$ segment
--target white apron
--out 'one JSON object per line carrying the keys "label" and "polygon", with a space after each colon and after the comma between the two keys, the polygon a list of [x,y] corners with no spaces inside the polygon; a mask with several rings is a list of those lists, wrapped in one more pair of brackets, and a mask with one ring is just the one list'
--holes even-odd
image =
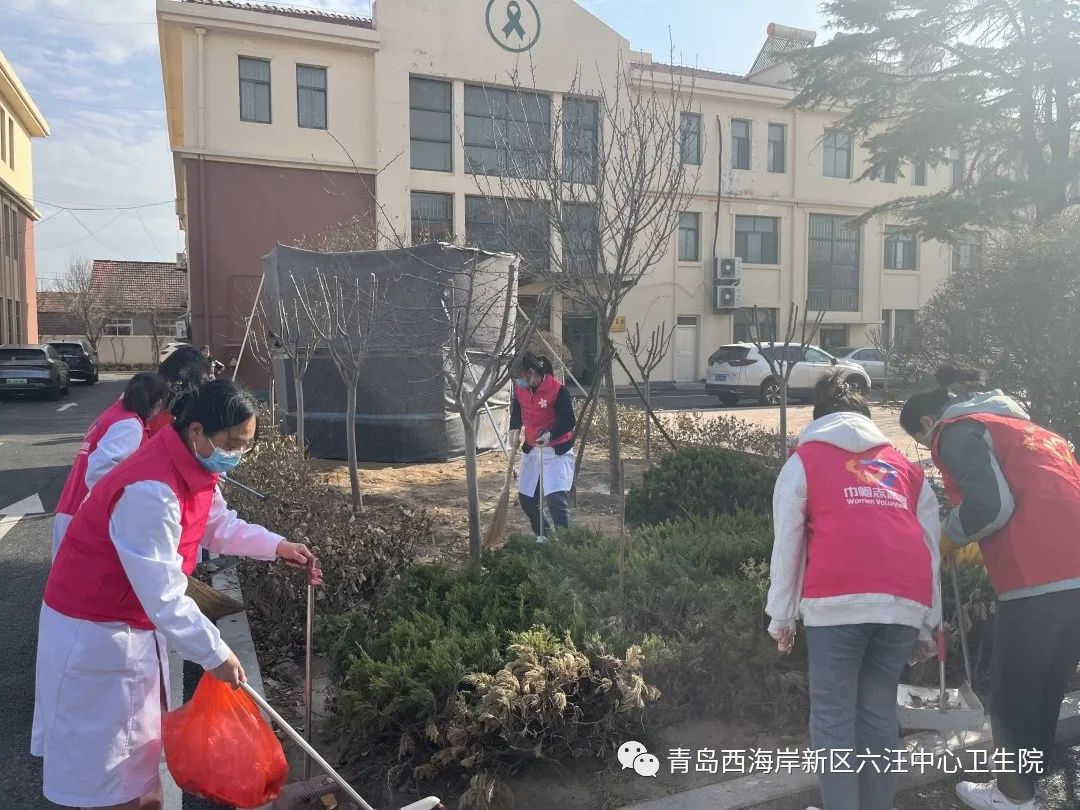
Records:
{"label": "white apron", "polygon": [[58,551],[65,532],[73,516],[58,512],[54,514],[52,541],[52,559],[55,560]]}
{"label": "white apron", "polygon": [[519,474],[519,493],[533,498],[538,490],[541,456],[543,459],[544,497],[559,492],[568,492],[572,488],[576,455],[572,449],[559,457],[551,447],[542,449],[534,446],[530,452],[522,456]]}
{"label": "white apron", "polygon": [[125,803],[155,790],[160,786],[161,724],[163,702],[167,701],[168,664],[164,639],[155,631],[135,629],[124,623],[101,623],[67,617],[43,604],[39,624],[32,755],[44,757],[43,794],[55,804],[76,807],[97,807]]}

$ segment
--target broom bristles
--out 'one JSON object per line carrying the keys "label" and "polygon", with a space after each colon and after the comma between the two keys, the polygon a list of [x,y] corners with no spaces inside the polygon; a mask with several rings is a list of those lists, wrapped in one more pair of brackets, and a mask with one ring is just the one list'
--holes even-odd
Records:
{"label": "broom bristles", "polygon": [[187,594],[196,604],[204,615],[212,621],[243,611],[245,607],[240,602],[219,592],[211,586],[193,577],[188,577]]}
{"label": "broom bristles", "polygon": [[508,527],[509,498],[512,479],[520,438],[519,431],[515,431],[510,434],[511,449],[503,488],[490,526],[484,538],[483,547],[487,549],[495,548],[505,540]]}

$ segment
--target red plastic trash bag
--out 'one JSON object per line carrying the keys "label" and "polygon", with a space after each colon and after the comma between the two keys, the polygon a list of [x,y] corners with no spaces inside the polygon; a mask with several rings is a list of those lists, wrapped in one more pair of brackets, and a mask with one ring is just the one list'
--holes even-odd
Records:
{"label": "red plastic trash bag", "polygon": [[235,808],[257,808],[276,799],[284,786],[289,770],[281,743],[250,697],[206,673],[202,677],[191,700],[179,708],[166,714],[163,720],[163,743],[168,767],[177,785],[185,791]]}

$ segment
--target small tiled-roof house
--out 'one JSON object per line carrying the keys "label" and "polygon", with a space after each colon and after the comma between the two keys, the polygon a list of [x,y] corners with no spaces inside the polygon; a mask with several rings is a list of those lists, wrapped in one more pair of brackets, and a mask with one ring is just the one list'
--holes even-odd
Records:
{"label": "small tiled-roof house", "polygon": [[174,263],[94,260],[91,281],[91,292],[102,300],[112,302],[110,319],[105,330],[104,335],[126,336],[155,335],[166,338],[184,337],[184,330],[181,324],[188,309],[188,273]]}
{"label": "small tiled-roof house", "polygon": [[37,315],[38,331],[41,336],[68,335],[76,335],[82,330],[78,319],[73,312],[74,300],[75,296],[71,293],[41,290],[37,294]]}

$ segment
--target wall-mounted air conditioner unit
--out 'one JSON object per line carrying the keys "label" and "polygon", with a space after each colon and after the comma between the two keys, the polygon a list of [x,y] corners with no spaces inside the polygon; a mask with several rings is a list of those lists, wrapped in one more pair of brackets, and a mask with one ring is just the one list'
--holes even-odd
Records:
{"label": "wall-mounted air conditioner unit", "polygon": [[182,251],[176,253],[176,267],[180,270],[188,270],[187,256],[186,252]]}
{"label": "wall-mounted air conditioner unit", "polygon": [[714,289],[714,307],[716,311],[727,311],[741,307],[742,295],[742,291],[740,287],[734,286],[716,286]]}
{"label": "wall-mounted air conditioner unit", "polygon": [[742,259],[737,257],[714,257],[713,261],[714,269],[714,281],[718,283],[727,284],[731,284],[739,282],[742,276]]}

